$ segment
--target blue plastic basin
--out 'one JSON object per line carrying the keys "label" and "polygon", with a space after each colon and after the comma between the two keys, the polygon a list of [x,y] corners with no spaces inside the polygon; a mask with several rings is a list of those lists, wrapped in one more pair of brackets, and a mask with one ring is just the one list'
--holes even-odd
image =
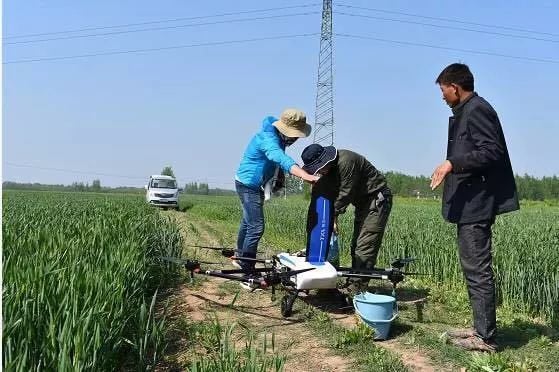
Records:
{"label": "blue plastic basin", "polygon": [[353,302],[356,314],[369,326],[375,330],[375,340],[383,340],[387,338],[390,331],[391,322],[397,317],[398,313],[395,297],[390,296],[373,294],[369,292],[365,292],[356,295],[353,299]]}

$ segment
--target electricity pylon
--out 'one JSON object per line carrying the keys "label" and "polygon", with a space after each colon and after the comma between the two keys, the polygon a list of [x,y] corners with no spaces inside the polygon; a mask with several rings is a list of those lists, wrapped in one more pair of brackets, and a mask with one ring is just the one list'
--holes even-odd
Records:
{"label": "electricity pylon", "polygon": [[318,72],[315,117],[314,135],[313,142],[323,145],[334,145],[334,128],[333,105],[333,83],[332,60],[333,53],[332,30],[332,0],[323,0],[322,20]]}

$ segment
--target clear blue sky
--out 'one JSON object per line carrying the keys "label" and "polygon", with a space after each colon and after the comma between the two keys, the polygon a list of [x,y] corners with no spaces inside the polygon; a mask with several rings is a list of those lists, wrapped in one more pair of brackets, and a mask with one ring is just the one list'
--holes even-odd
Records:
{"label": "clear blue sky", "polygon": [[[181,182],[208,181],[212,187],[230,187],[244,148],[265,115],[278,115],[283,108],[294,106],[304,110],[313,124],[319,36],[298,38],[27,63],[3,65],[3,179],[22,182],[67,183],[100,179],[103,185],[143,185],[148,176],[171,164]],[[539,176],[559,174],[558,138],[559,134],[557,91],[559,84],[559,65],[384,42],[336,37],[334,43],[335,145],[364,154],[381,170],[393,170],[415,175],[428,175],[445,157],[448,116],[450,112],[433,80],[447,64],[459,61],[469,64],[476,78],[476,91],[493,105],[502,121],[515,173]],[[334,32],[559,61],[559,5],[554,1],[475,1],[453,2],[431,1],[349,1],[335,1],[334,11],[556,40],[552,42],[438,28],[407,23],[334,14]],[[12,36],[162,20],[312,3],[303,1],[142,1],[4,0],[3,43],[84,34],[78,33],[6,39]],[[282,18],[23,44],[4,44],[3,62],[63,56],[319,32],[320,13]],[[307,8],[84,32],[86,34],[305,12],[320,12],[320,5]],[[535,34],[335,6],[343,4],[539,31]],[[288,151],[296,160],[310,140],[304,140]],[[127,175],[134,178],[98,176],[94,173]],[[84,174],[37,168],[53,168],[80,171]],[[12,164],[32,166],[36,168],[17,167]]]}

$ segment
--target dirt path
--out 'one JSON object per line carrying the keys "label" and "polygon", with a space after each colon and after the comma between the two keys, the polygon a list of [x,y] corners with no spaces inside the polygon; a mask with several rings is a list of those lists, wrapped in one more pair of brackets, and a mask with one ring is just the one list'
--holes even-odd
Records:
{"label": "dirt path", "polygon": [[[181,284],[166,295],[171,304],[170,319],[175,320],[181,316],[186,316],[189,320],[197,322],[208,320],[215,316],[223,324],[241,323],[249,325],[259,338],[274,336],[276,352],[286,356],[285,371],[346,371],[351,364],[346,358],[337,355],[331,350],[306,327],[302,326],[302,320],[283,318],[280,313],[278,300],[272,303],[269,291],[249,292],[241,288],[237,283],[224,281],[217,278],[207,278],[198,286]],[[176,213],[177,220],[182,229],[186,244],[219,246],[220,237],[216,235],[216,229],[206,222],[184,217]],[[217,253],[200,249],[195,252],[198,259],[216,261],[228,265],[228,261]],[[173,359],[184,362],[181,358],[182,348],[187,348],[187,343],[175,339],[172,348]],[[234,300],[234,306],[230,305]]]}
{"label": "dirt path", "polygon": [[430,361],[428,357],[418,350],[411,350],[408,348],[404,348],[398,341],[394,340],[389,340],[382,342],[381,346],[390,350],[394,352],[400,356],[404,365],[412,371],[428,372],[441,371],[445,371],[448,370],[440,366],[436,366]]}
{"label": "dirt path", "polygon": [[272,303],[268,292],[255,292],[251,293],[241,290],[233,306],[230,305],[236,293],[232,285],[223,288],[222,282],[217,279],[211,278],[203,283],[199,288],[193,289],[186,287],[180,289],[180,296],[186,305],[185,309],[192,320],[204,321],[210,314],[216,316],[223,323],[241,322],[250,325],[261,337],[265,332],[269,337],[274,333],[276,349],[287,356],[285,371],[345,371],[348,364],[346,359],[335,355],[329,349],[322,345],[321,341],[311,334],[309,330],[301,325],[301,320],[284,318],[279,315],[279,307],[277,303]]}
{"label": "dirt path", "polygon": [[[269,339],[273,333],[275,340],[275,350],[286,357],[285,371],[342,371],[355,370],[354,362],[346,356],[336,355],[336,352],[329,348],[326,342],[316,335],[304,324],[305,320],[297,318],[297,314],[291,319],[284,319],[280,313],[278,300],[272,303],[269,291],[249,292],[239,287],[238,283],[225,281],[215,278],[209,278],[197,286],[183,284],[174,289],[168,297],[172,305],[171,319],[186,316],[191,321],[204,321],[214,316],[225,324],[240,323],[248,325],[262,339],[265,333]],[[217,228],[208,222],[194,219],[182,213],[174,213],[183,231],[186,244],[217,245],[224,238],[216,235]],[[412,371],[440,371],[444,369],[433,365],[427,357],[418,350],[413,350],[400,344],[396,339],[375,344],[389,350],[400,356],[402,361]],[[330,317],[334,322],[347,328],[353,328],[359,320],[352,314],[336,314],[330,313]],[[196,254],[199,260],[219,260],[227,265],[227,260],[214,251],[198,250]],[[184,353],[188,343],[175,340],[170,352],[174,355],[174,360],[181,360],[181,353]]]}

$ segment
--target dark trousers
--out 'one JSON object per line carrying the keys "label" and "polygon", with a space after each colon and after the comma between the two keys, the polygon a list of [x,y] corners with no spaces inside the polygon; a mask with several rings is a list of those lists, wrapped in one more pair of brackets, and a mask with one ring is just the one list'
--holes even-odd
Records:
{"label": "dark trousers", "polygon": [[487,341],[492,341],[495,336],[496,328],[496,307],[495,284],[492,266],[492,260],[491,243],[492,233],[491,229],[493,221],[483,221],[478,223],[458,224],[457,229],[460,262],[465,276],[470,302],[473,312],[474,328],[478,335],[483,339]]}
{"label": "dark trousers", "polygon": [[[262,190],[250,188],[241,183],[236,180],[236,190],[240,200],[242,208],[242,217],[238,234],[237,245],[238,256],[242,257],[255,258],[259,241],[264,233],[264,215],[263,210],[264,194]],[[254,269],[255,263],[246,261],[238,261],[242,268],[246,270]]]}
{"label": "dark trousers", "polygon": [[353,236],[351,245],[352,263],[352,267],[356,269],[373,269],[376,264],[377,258],[381,245],[385,229],[388,221],[392,206],[392,196],[389,189],[385,188],[373,198],[362,205],[356,207],[355,214]]}

